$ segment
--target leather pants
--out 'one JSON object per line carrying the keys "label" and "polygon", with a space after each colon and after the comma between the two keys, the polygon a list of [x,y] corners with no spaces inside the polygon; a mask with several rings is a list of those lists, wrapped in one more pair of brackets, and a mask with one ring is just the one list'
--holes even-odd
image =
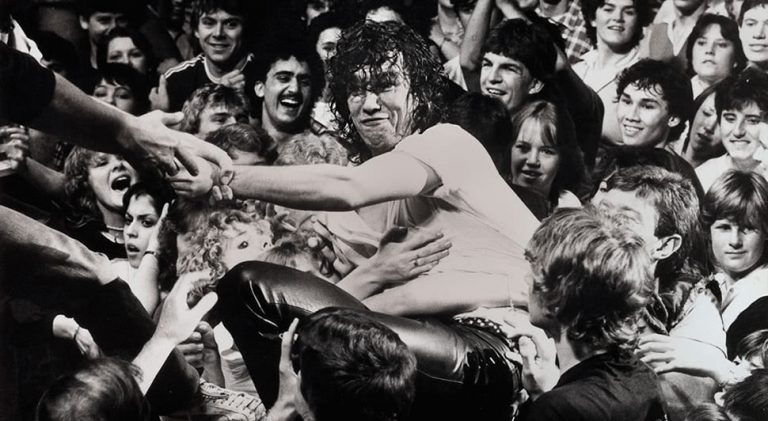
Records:
{"label": "leather pants", "polygon": [[395,331],[414,353],[418,362],[417,390],[412,419],[509,419],[511,405],[521,387],[520,369],[505,358],[505,352],[509,349],[504,340],[491,332],[459,323],[451,318],[406,318],[369,311],[360,301],[334,285],[310,274],[274,264],[253,261],[241,264],[230,270],[218,285],[219,302],[218,307],[219,316],[232,335],[243,357],[260,396],[267,405],[271,406],[277,398],[280,343],[279,334],[287,329],[293,319],[305,317],[322,308],[337,307],[352,309],[362,312]]}

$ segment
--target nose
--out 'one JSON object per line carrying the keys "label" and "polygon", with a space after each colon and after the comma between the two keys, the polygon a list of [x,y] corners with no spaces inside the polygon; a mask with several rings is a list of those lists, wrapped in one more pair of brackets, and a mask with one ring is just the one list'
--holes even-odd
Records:
{"label": "nose", "polygon": [[223,123],[222,126],[224,126],[232,124],[237,123],[237,120],[234,115],[230,115],[232,116],[227,117]]}
{"label": "nose", "polygon": [[735,137],[739,138],[743,137],[746,133],[744,121],[743,120],[738,122],[734,125],[733,134]]}
{"label": "nose", "polygon": [[742,239],[742,235],[740,229],[736,228],[734,228],[730,233],[729,242],[729,246],[734,249],[737,249],[741,248],[743,243]]}
{"label": "nose", "polygon": [[704,120],[703,125],[704,130],[708,133],[711,134],[715,133],[715,131],[717,127],[717,115],[713,115]]}
{"label": "nose", "polygon": [[624,21],[624,12],[617,8],[618,9],[614,9],[610,17],[613,20],[619,23],[623,23]]}
{"label": "nose", "polygon": [[104,101],[109,104],[115,106],[116,104],[114,94],[115,93],[111,92],[109,94],[108,92],[104,98]]}
{"label": "nose", "polygon": [[124,233],[127,237],[132,238],[136,238],[137,236],[137,227],[136,229],[137,220],[135,219],[129,223],[125,225],[124,229]]}
{"label": "nose", "polygon": [[761,23],[758,29],[754,34],[753,38],[758,39],[764,39],[766,36],[766,25],[763,23]]}
{"label": "nose", "polygon": [[714,55],[714,49],[715,45],[714,42],[710,42],[708,41],[705,45],[705,54],[712,55]]}
{"label": "nose", "polygon": [[625,110],[624,119],[627,120],[635,122],[639,121],[638,111],[638,107],[635,103],[630,105],[625,105]]}
{"label": "nose", "polygon": [[131,63],[129,61],[129,59],[127,54],[121,54],[118,58],[117,63],[127,64]]}
{"label": "nose", "polygon": [[525,162],[527,166],[532,167],[540,167],[539,154],[538,150],[530,150],[526,156],[526,160]]}
{"label": "nose", "polygon": [[296,77],[292,77],[288,83],[286,88],[287,92],[291,93],[295,93],[299,91],[299,85],[298,80]]}
{"label": "nose", "polygon": [[214,36],[219,37],[223,37],[224,35],[224,27],[223,23],[218,23],[215,28],[214,32]]}
{"label": "nose", "polygon": [[365,96],[363,100],[363,111],[367,113],[374,113],[380,109],[379,97],[375,92],[366,91]]}

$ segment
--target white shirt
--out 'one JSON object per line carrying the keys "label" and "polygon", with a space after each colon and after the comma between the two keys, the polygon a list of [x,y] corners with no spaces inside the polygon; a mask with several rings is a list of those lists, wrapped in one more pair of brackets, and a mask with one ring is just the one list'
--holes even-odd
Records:
{"label": "white shirt", "polygon": [[[722,156],[708,160],[695,169],[696,174],[705,192],[710,188],[719,177],[729,170],[736,168],[731,157],[727,154],[722,155]],[[763,162],[766,150],[762,148],[758,148],[758,150],[753,157],[761,162],[753,171],[764,176],[768,179],[768,169]]]}

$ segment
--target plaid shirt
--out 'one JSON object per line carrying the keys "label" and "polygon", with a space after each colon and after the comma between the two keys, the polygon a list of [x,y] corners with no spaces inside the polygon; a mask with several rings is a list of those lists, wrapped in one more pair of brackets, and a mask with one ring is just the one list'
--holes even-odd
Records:
{"label": "plaid shirt", "polygon": [[578,62],[581,56],[592,49],[592,45],[587,35],[586,25],[580,5],[580,0],[570,0],[566,12],[560,15],[549,17],[548,19],[559,27],[566,46],[566,54],[571,64]]}

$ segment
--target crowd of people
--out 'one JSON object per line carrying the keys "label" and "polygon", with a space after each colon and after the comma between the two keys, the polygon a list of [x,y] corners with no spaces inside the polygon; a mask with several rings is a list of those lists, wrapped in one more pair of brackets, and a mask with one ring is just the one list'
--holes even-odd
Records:
{"label": "crowd of people", "polygon": [[0,419],[53,421],[186,419],[303,420],[543,420],[744,421],[768,419],[768,163],[768,0],[287,0],[61,0],[0,3]]}

